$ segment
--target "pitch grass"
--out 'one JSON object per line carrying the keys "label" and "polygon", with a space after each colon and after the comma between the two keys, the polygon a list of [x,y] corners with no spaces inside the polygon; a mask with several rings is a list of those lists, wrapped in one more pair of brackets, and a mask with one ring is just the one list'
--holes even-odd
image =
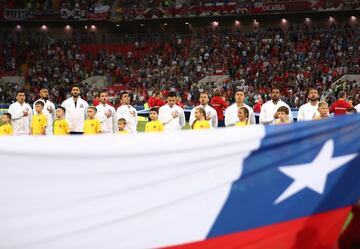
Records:
{"label": "pitch grass", "polygon": [[[138,121],[137,130],[139,132],[144,132],[146,123],[148,122],[146,121]],[[184,125],[183,130],[191,129],[190,128],[190,126],[188,122],[186,122],[185,127]]]}

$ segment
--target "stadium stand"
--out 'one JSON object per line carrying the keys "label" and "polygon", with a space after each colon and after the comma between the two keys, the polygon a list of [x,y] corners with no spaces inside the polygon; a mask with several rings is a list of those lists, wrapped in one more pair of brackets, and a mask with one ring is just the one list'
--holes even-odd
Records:
{"label": "stadium stand", "polygon": [[[221,89],[224,96],[231,101],[235,90],[242,89],[247,93],[246,103],[254,107],[259,96],[267,100],[270,87],[274,84],[280,85],[286,102],[292,107],[298,107],[306,101],[306,88],[313,87],[319,89],[323,99],[333,102],[335,89],[331,89],[332,81],[345,74],[360,73],[359,27],[346,24],[334,24],[327,28],[321,25],[305,26],[290,26],[286,33],[277,28],[273,27],[250,32],[235,32],[231,30],[204,28],[201,32],[184,35],[172,34],[169,39],[156,42],[141,42],[117,44],[89,44],[89,40],[58,40],[51,38],[51,34],[25,32],[1,44],[0,71],[2,75],[18,75],[26,77],[24,88],[28,91],[28,98],[30,102],[34,100],[35,94],[40,86],[45,85],[51,89],[54,101],[59,104],[65,98],[71,84],[76,83],[82,84],[85,99],[91,101],[100,89],[81,82],[92,75],[105,75],[113,96],[117,95],[119,90],[127,89],[134,93],[133,98],[136,104],[144,104],[155,89],[163,89],[164,96],[168,91],[175,90],[179,92],[185,104],[195,105],[200,93],[204,91],[211,93],[215,89]],[[0,92],[0,102],[7,103],[12,100],[15,92],[20,86],[16,85],[8,85]],[[349,82],[346,89],[355,104],[360,102],[359,82]],[[219,83],[197,84],[199,80],[210,75],[228,75],[227,81]]]}

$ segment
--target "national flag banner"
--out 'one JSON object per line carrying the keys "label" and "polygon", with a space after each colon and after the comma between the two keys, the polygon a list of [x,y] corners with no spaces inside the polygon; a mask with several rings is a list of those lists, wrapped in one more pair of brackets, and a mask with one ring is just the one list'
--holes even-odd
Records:
{"label": "national flag banner", "polygon": [[138,134],[122,136],[18,137],[5,137],[0,139],[0,248],[25,249],[75,249],[161,248],[172,247],[177,248],[318,249],[337,248],[337,240],[351,207],[360,197],[360,115],[355,115],[318,121],[304,122],[287,125],[222,128],[203,131],[185,131],[157,134]]}

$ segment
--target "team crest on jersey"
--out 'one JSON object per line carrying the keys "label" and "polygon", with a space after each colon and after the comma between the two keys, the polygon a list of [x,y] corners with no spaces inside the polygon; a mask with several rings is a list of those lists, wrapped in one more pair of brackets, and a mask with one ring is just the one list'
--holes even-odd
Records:
{"label": "team crest on jersey", "polygon": [[155,125],[152,127],[155,129],[158,127]]}
{"label": "team crest on jersey", "polygon": [[38,119],[38,122],[41,122],[41,119]]}
{"label": "team crest on jersey", "polygon": [[92,128],[94,125],[95,124],[91,124]]}
{"label": "team crest on jersey", "polygon": [[80,104],[80,108],[84,108],[84,105],[82,104]]}
{"label": "team crest on jersey", "polygon": [[112,113],[111,109],[108,109],[108,112],[111,113]]}
{"label": "team crest on jersey", "polygon": [[59,125],[59,128],[62,128],[62,125]]}

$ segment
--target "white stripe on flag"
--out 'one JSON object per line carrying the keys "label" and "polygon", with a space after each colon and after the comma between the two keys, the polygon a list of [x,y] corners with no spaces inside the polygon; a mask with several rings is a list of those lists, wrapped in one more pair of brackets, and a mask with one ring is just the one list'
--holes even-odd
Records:
{"label": "white stripe on flag", "polygon": [[228,196],[232,182],[240,177],[243,160],[254,150],[258,148],[265,133],[263,126],[256,126],[248,128],[232,128],[203,131],[187,131],[158,134],[142,134],[122,136],[74,137],[9,137],[0,139],[0,244],[0,248],[72,249],[79,248],[95,249],[142,248],[157,247],[171,245],[204,239],[208,233]]}

